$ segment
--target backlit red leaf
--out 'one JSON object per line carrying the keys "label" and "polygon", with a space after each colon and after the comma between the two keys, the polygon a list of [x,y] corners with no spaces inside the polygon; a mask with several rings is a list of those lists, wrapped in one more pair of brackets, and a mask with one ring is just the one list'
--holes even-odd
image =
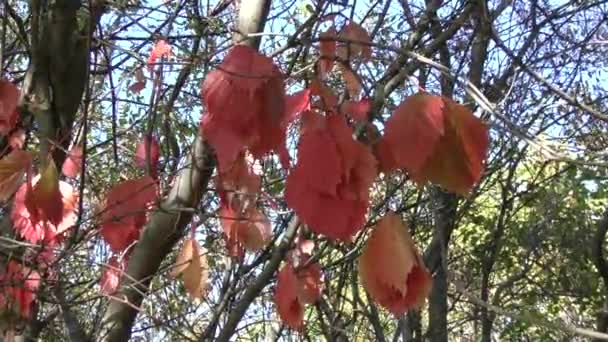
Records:
{"label": "backlit red leaf", "polygon": [[284,150],[286,136],[284,118],[286,113],[283,75],[271,59],[262,55],[255,49],[242,45],[237,45],[231,49],[217,69],[209,73],[202,85],[201,93],[207,112],[201,121],[201,131],[216,151],[220,170],[229,168],[241,151],[248,149],[255,158],[260,158],[268,152]]}
{"label": "backlit red leaf", "polygon": [[148,148],[149,150],[149,159],[152,169],[155,169],[159,159],[160,155],[160,147],[155,137],[151,137],[145,136],[142,142],[137,145],[135,156],[135,163],[137,167],[143,168],[147,168],[147,161],[146,156]]}
{"label": "backlit red leaf", "polygon": [[27,319],[32,317],[32,305],[35,300],[35,295],[40,285],[40,275],[35,271],[11,259],[8,263],[4,272],[0,273],[0,287],[2,290],[0,293],[0,308],[14,312]]}
{"label": "backlit red leaf", "polygon": [[100,230],[101,235],[115,253],[122,251],[138,239],[141,229],[145,223],[147,209],[157,200],[157,185],[153,178],[149,176],[144,176],[137,179],[124,181],[116,185],[110,190],[106,196],[106,201],[105,210],[102,215],[102,226]]}
{"label": "backlit red leaf", "polygon": [[282,267],[277,276],[277,283],[275,291],[274,299],[277,311],[281,319],[286,325],[295,330],[299,330],[303,328],[304,308],[304,304],[299,300],[298,295],[299,288],[298,279],[292,265],[289,262]]}
{"label": "backlit red leaf", "polygon": [[59,174],[53,159],[49,158],[45,166],[40,175],[39,181],[34,185],[28,188],[25,199],[25,204],[34,219],[38,219],[44,221],[49,221],[56,225],[62,221],[63,217],[63,206],[62,195],[60,191],[59,178]]}
{"label": "backlit red leaf", "polygon": [[116,256],[113,256],[104,267],[102,273],[100,281],[101,293],[106,295],[110,295],[114,293],[117,289],[125,269],[126,265],[126,260],[122,259],[120,262]]}
{"label": "backlit red leaf", "polygon": [[347,114],[356,121],[360,122],[364,122],[368,121],[368,114],[371,109],[371,101],[366,98],[358,101],[348,100],[341,104],[340,111]]}
{"label": "backlit red leaf", "polygon": [[411,238],[408,227],[404,225],[400,218],[395,213],[389,213],[376,224],[367,242],[359,259],[359,273],[363,287],[368,291],[373,300],[397,316],[401,315],[408,310],[420,307],[430,292],[432,279],[428,271],[425,267],[418,251]]}
{"label": "backlit red leaf", "polygon": [[162,40],[157,41],[151,51],[150,55],[148,59],[148,66],[151,70],[153,68],[155,63],[158,58],[167,57],[171,56],[171,49],[172,51],[171,45],[166,42],[167,41],[160,39]]}
{"label": "backlit red leaf", "polygon": [[75,178],[79,176],[81,171],[82,163],[82,146],[78,145],[74,145],[69,152],[67,157],[64,162],[62,168],[62,173],[68,177]]}
{"label": "backlit red leaf", "polygon": [[15,195],[11,216],[14,230],[22,237],[26,240],[32,243],[43,241],[47,244],[54,245],[60,242],[65,238],[64,233],[74,225],[76,218],[76,209],[78,201],[78,195],[73,189],[71,185],[63,181],[59,181],[58,185],[60,196],[62,202],[61,220],[56,223],[51,222],[42,212],[38,206],[26,206],[26,201],[27,193],[34,189],[41,178],[39,174],[28,183],[22,184]]}
{"label": "backlit red leaf", "polygon": [[304,120],[309,123],[300,140],[298,151],[298,163],[287,177],[285,195],[287,203],[312,230],[333,239],[348,240],[363,226],[369,202],[369,189],[376,175],[376,161],[369,148],[352,138],[352,129],[348,127],[343,115],[331,115],[326,118],[309,111],[303,118],[313,116]]}
{"label": "backlit red leaf", "polygon": [[313,263],[297,270],[296,275],[298,279],[298,298],[302,303],[311,304],[320,299],[323,288],[322,279],[322,272],[320,267],[317,263]]}

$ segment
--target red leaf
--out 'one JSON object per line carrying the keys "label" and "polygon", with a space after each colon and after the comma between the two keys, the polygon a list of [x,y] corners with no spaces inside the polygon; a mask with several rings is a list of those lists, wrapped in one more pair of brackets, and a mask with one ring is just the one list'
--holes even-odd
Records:
{"label": "red leaf", "polygon": [[320,50],[319,71],[320,77],[323,78],[326,74],[330,73],[333,67],[336,53],[336,41],[337,33],[334,25],[326,31],[319,34],[320,42]]}
{"label": "red leaf", "polygon": [[286,136],[284,118],[286,112],[283,76],[271,59],[258,53],[255,49],[241,45],[234,46],[217,69],[209,73],[202,85],[202,96],[207,112],[201,121],[201,131],[216,151],[220,170],[229,168],[241,151],[248,148],[256,159],[273,150],[284,154]]}
{"label": "red leaf", "polygon": [[384,307],[397,316],[401,315],[410,309],[419,308],[430,293],[432,279],[421,258],[411,238],[408,227],[404,225],[400,218],[395,213],[388,213],[375,226],[370,237],[367,242],[359,259],[359,273],[363,287],[368,291],[373,300]]}
{"label": "red leaf", "polygon": [[0,275],[0,288],[2,288],[2,292],[0,292],[0,307],[17,313],[27,319],[32,317],[32,305],[35,299],[35,291],[37,291],[40,285],[40,276],[36,271],[32,270],[13,260],[10,260],[7,265],[6,271]]}
{"label": "red leaf", "polygon": [[301,137],[298,150],[298,164],[287,177],[285,195],[287,203],[312,230],[333,239],[348,240],[363,226],[369,202],[369,189],[376,175],[376,162],[369,148],[352,138],[352,130],[347,125],[343,115],[332,115],[326,118],[310,112],[306,116],[318,117],[307,119],[309,122],[316,122],[315,126],[309,126]]}
{"label": "red leaf", "polygon": [[62,169],[62,173],[68,177],[75,178],[80,175],[82,164],[82,146],[78,145],[73,146],[63,164]]}
{"label": "red leaf", "polygon": [[372,103],[369,99],[365,98],[358,101],[346,100],[341,106],[341,111],[347,114],[357,122],[364,122],[368,121],[368,113],[370,112]]}
{"label": "red leaf", "polygon": [[106,199],[105,211],[102,215],[102,226],[100,232],[103,238],[114,252],[121,252],[138,239],[141,229],[145,223],[146,219],[146,212],[148,208],[157,198],[157,185],[153,178],[149,176],[145,176],[137,179],[125,181],[114,186],[107,194]]}
{"label": "red leaf", "polygon": [[136,166],[140,167],[145,169],[147,165],[146,158],[147,149],[149,148],[150,150],[149,154],[150,158],[150,165],[154,171],[160,157],[160,147],[155,137],[151,137],[145,136],[142,142],[137,145],[135,156],[135,162]]}
{"label": "red leaf", "polygon": [[28,152],[20,150],[13,150],[13,151],[1,159],[0,160],[0,201],[6,202],[17,190],[20,185],[26,170],[30,167],[32,160],[32,155]]}
{"label": "red leaf", "polygon": [[399,105],[385,126],[385,133],[375,149],[384,173],[403,168],[409,172],[413,180],[420,184],[430,181],[456,193],[466,194],[480,178],[489,143],[487,127],[464,106],[460,105],[449,99],[420,93],[409,97]]}
{"label": "red leaf", "polygon": [[252,156],[241,153],[230,168],[220,173],[216,179],[216,185],[222,202],[233,210],[239,212],[247,211],[248,204],[254,203],[261,190],[261,176],[254,171],[254,167],[255,163]]}
{"label": "red leaf", "polygon": [[302,303],[311,304],[320,299],[323,288],[322,279],[322,272],[320,267],[317,263],[313,263],[297,270],[296,275],[298,279],[299,286],[298,287],[298,298]]}
{"label": "red leaf", "polygon": [[6,135],[15,127],[18,117],[17,108],[20,92],[18,88],[10,82],[6,80],[0,80],[0,134]]}
{"label": "red leaf", "polygon": [[167,41],[161,39],[161,40],[157,41],[152,49],[152,50],[148,59],[148,65],[149,69],[153,69],[157,59],[159,58],[166,57],[170,57],[171,55],[171,45],[166,42]]}
{"label": "red leaf", "polygon": [[35,220],[48,221],[55,225],[59,224],[63,219],[64,215],[62,196],[60,189],[59,175],[53,159],[49,158],[45,167],[42,171],[38,182],[29,186],[25,196],[25,204],[33,219]]}
{"label": "red leaf", "polygon": [[63,240],[65,232],[74,225],[76,218],[76,208],[78,201],[78,195],[68,183],[59,180],[58,186],[62,203],[61,220],[55,224],[44,217],[37,206],[32,206],[35,211],[33,213],[26,205],[26,201],[27,193],[38,184],[41,178],[39,174],[28,183],[22,184],[15,195],[11,216],[14,230],[22,237],[33,244],[42,241],[49,245],[55,245]]}
{"label": "red leaf", "polygon": [[[141,68],[138,68],[135,72],[135,74],[136,82],[135,82],[129,86],[129,90],[133,92],[138,93],[145,88],[146,82],[145,77]],[[158,57],[154,57],[154,61],[156,58]]]}
{"label": "red leaf", "polygon": [[120,263],[117,257],[113,255],[103,269],[102,274],[100,281],[101,293],[107,295],[112,295],[117,289],[125,269],[126,265],[126,260],[122,259]]}
{"label": "red leaf", "polygon": [[299,291],[298,279],[292,265],[288,263],[282,267],[277,276],[277,283],[274,298],[278,313],[282,321],[291,328],[297,330],[301,330],[303,326],[304,310],[304,304],[298,299],[298,289]]}
{"label": "red leaf", "polygon": [[260,211],[254,207],[249,208],[245,213],[239,214],[228,207],[222,206],[220,209],[220,215],[229,254],[234,257],[242,257],[245,250],[252,251],[259,251],[267,244],[271,236],[271,229],[270,222],[266,216]]}

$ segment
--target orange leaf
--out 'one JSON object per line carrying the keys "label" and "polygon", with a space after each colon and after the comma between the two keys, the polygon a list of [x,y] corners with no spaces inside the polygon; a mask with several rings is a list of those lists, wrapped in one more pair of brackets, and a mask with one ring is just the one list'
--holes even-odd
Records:
{"label": "orange leaf", "polygon": [[155,63],[158,58],[165,57],[170,57],[171,55],[171,45],[166,42],[167,41],[161,39],[161,40],[157,41],[152,49],[152,50],[148,59],[148,66],[151,70],[153,68]]}
{"label": "orange leaf", "polygon": [[82,159],[82,146],[78,145],[73,146],[63,164],[62,168],[62,172],[65,176],[73,178],[77,177],[81,173]]}
{"label": "orange leaf", "polygon": [[0,160],[0,201],[6,202],[17,190],[21,183],[25,170],[31,165],[32,159],[32,155],[28,152],[20,150],[13,150],[13,151]]}
{"label": "orange leaf", "polygon": [[371,38],[366,30],[358,24],[350,21],[350,23],[343,27],[343,28],[338,37],[344,40],[352,41],[353,42],[343,43],[338,47],[338,56],[345,61],[361,56],[364,60],[368,61],[371,60]]}
{"label": "orange leaf", "polygon": [[319,74],[322,79],[326,74],[330,73],[333,67],[336,53],[336,39],[337,33],[334,25],[326,31],[319,34],[320,42],[320,51],[319,70]]}
{"label": "orange leaf", "polygon": [[358,77],[353,70],[349,67],[340,64],[340,70],[346,86],[347,91],[351,98],[358,99],[362,89],[361,83]]}
{"label": "orange leaf", "polygon": [[[178,257],[178,261],[185,262],[187,266],[177,274],[181,273],[184,285],[190,296],[196,299],[202,298],[207,293],[208,271],[209,271],[206,257],[202,252],[196,240],[189,239],[185,241],[182,251]],[[190,256],[189,260],[185,258]]]}
{"label": "orange leaf", "polygon": [[376,153],[384,172],[403,168],[409,172],[413,180],[420,184],[430,181],[456,193],[466,194],[480,178],[483,170],[483,164],[489,145],[488,129],[468,108],[446,98],[420,93],[409,97],[398,106],[386,124],[384,135],[376,147]]}
{"label": "orange leaf", "polygon": [[359,259],[359,273],[363,287],[368,291],[372,299],[398,316],[413,308],[420,307],[430,292],[432,278],[426,269],[418,252],[411,238],[408,227],[404,225],[400,218],[395,213],[388,213],[375,225]]}

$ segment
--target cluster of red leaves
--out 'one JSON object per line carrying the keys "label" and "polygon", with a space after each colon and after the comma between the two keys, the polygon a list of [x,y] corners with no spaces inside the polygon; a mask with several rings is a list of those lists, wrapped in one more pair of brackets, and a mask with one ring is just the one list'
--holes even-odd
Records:
{"label": "cluster of red leaves", "polygon": [[261,55],[255,49],[241,45],[232,47],[217,69],[209,73],[202,85],[201,93],[207,112],[201,120],[201,130],[203,134],[216,151],[220,172],[229,169],[237,159],[240,153],[246,149],[257,159],[272,151],[277,152],[283,164],[287,166],[289,156],[285,146],[286,132],[289,117],[286,113],[286,97],[283,75],[271,58]]}
{"label": "cluster of red leaves", "polygon": [[306,304],[312,304],[319,300],[321,296],[323,288],[322,270],[319,264],[308,262],[312,254],[314,243],[309,240],[304,240],[297,243],[297,248],[293,250],[289,253],[288,260],[278,273],[274,299],[279,315],[283,322],[293,329],[300,331],[303,327],[304,310]]}
{"label": "cluster of red leaves", "polygon": [[261,166],[250,157],[240,152],[238,158],[226,172],[220,173],[216,179],[216,186],[220,194],[221,204],[219,213],[226,243],[229,254],[234,257],[242,257],[246,250],[255,252],[262,249],[271,238],[271,227],[270,222],[263,212],[256,206],[258,195],[261,191]]}
{"label": "cluster of red leaves", "polygon": [[374,301],[378,303],[397,316],[401,315],[408,310],[420,307],[430,292],[432,284],[432,278],[425,266],[419,253],[414,244],[407,227],[395,213],[388,213],[375,226],[359,259],[359,273],[362,284]]}
{"label": "cluster of red leaves", "polygon": [[384,134],[375,149],[383,172],[388,172],[398,169],[406,169],[413,180],[419,184],[430,182],[437,184],[455,193],[465,194],[480,180],[484,162],[489,145],[488,129],[468,108],[448,98],[419,93],[404,100],[396,109],[386,124]]}
{"label": "cluster of red leaves", "polygon": [[26,319],[31,318],[32,312],[32,305],[35,299],[35,293],[40,285],[40,277],[37,272],[19,263],[14,260],[10,260],[7,264],[5,269],[0,275],[0,310],[5,314],[9,312],[17,314]]}
{"label": "cluster of red leaves", "polygon": [[309,226],[313,231],[331,238],[347,241],[363,227],[369,203],[369,189],[377,174],[376,161],[372,153],[371,148],[353,139],[353,130],[348,126],[344,116],[334,113],[324,116],[312,111],[307,111],[302,116],[302,133],[298,147],[297,164],[287,177],[285,189],[285,198],[288,205],[295,210],[301,220]]}

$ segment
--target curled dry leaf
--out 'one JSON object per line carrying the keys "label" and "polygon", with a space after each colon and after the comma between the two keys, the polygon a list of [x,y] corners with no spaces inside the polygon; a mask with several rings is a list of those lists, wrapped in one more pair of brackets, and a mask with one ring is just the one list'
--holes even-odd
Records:
{"label": "curled dry leaf", "polygon": [[418,184],[432,182],[456,193],[465,194],[480,180],[483,169],[483,164],[489,145],[488,127],[466,107],[447,98],[420,93],[409,97],[398,106],[386,124],[384,134],[376,147],[376,153],[383,172],[390,172],[396,169],[405,169]]}
{"label": "curled dry leaf", "polygon": [[359,273],[363,287],[368,291],[373,300],[399,317],[408,310],[420,307],[430,292],[432,281],[430,274],[424,265],[421,257],[411,238],[408,227],[404,225],[400,218],[395,213],[388,213],[375,225],[359,259]]}
{"label": "curled dry leaf", "polygon": [[178,256],[174,267],[171,273],[172,278],[182,275],[184,286],[190,295],[191,296],[196,299],[200,299],[207,293],[209,270],[206,256],[196,240],[191,239],[187,239],[184,244]]}

